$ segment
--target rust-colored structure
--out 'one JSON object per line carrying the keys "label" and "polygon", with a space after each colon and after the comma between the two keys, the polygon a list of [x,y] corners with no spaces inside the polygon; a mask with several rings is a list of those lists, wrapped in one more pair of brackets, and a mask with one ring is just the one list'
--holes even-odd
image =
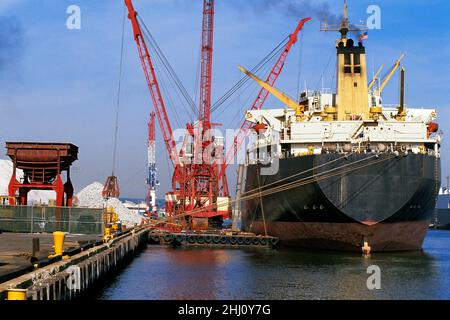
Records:
{"label": "rust-colored structure", "polygon": [[[13,162],[13,173],[10,181],[8,190],[11,197],[15,197],[18,190],[19,192],[19,204],[23,205],[27,205],[27,195],[29,191],[34,189],[41,190],[54,190],[56,193],[56,206],[72,206],[73,188],[70,177],[70,167],[77,158],[78,154],[78,147],[72,144],[62,143],[11,142],[6,142],[7,154]],[[16,169],[22,169],[24,173],[23,181],[19,181],[16,176]],[[67,171],[67,182],[63,184],[61,173]]]}

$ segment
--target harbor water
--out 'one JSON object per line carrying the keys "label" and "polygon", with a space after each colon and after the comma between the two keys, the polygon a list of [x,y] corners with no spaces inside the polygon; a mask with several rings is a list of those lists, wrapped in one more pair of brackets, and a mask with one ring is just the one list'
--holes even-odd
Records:
{"label": "harbor water", "polygon": [[[376,253],[368,257],[353,253],[310,251],[287,249],[217,249],[195,248],[174,248],[162,246],[150,246],[96,295],[98,299],[126,300],[131,299],[146,300],[169,299],[359,299],[450,299],[450,231],[429,230],[427,234],[422,252],[386,253]],[[368,267],[373,265],[380,267],[380,289],[368,289],[367,280],[372,275],[368,273]]]}

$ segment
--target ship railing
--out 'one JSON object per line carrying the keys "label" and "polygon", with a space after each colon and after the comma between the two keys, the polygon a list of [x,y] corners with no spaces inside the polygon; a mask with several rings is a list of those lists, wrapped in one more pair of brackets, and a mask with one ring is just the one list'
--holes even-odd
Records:
{"label": "ship railing", "polygon": [[[361,154],[365,153],[382,154],[392,153],[403,154],[407,152],[411,153],[413,151],[407,147],[397,146],[392,149],[389,147],[384,151],[379,151],[376,146],[373,146],[369,149],[367,149],[367,146],[353,146],[350,151],[346,151],[342,149],[330,150],[323,149],[321,154],[343,154],[341,155],[350,154]],[[306,156],[315,154],[313,152],[293,153],[289,151],[285,151],[280,154],[281,158],[290,158]],[[435,156],[439,155],[439,151],[437,154],[433,149],[426,149],[422,151],[421,150],[420,154],[425,154],[429,156]]]}
{"label": "ship railing", "polygon": [[304,90],[300,93],[303,94],[305,94],[305,92],[308,97],[311,97],[315,95],[326,94],[333,94],[334,92],[335,91],[331,88],[322,88],[318,90]]}

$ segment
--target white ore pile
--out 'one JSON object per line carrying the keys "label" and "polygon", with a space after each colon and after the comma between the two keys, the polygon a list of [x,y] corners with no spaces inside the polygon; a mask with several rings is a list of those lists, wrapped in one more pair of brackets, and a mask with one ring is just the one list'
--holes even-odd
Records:
{"label": "white ore pile", "polygon": [[77,205],[80,207],[99,208],[103,208],[104,206],[108,206],[112,207],[119,216],[119,218],[124,225],[129,226],[133,226],[141,223],[141,217],[138,213],[130,211],[118,198],[110,198],[106,203],[102,196],[103,185],[98,182],[94,182],[83,189],[76,195],[77,201]]}

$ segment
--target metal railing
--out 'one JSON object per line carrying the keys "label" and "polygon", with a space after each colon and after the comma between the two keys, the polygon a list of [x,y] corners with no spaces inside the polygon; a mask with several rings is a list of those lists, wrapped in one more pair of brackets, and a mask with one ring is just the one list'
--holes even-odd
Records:
{"label": "metal railing", "polygon": [[0,205],[0,231],[8,232],[29,233],[50,233],[56,231],[61,231],[76,234],[102,234],[103,230],[103,218],[102,220],[103,209],[80,208],[72,207],[27,206],[18,206]]}

